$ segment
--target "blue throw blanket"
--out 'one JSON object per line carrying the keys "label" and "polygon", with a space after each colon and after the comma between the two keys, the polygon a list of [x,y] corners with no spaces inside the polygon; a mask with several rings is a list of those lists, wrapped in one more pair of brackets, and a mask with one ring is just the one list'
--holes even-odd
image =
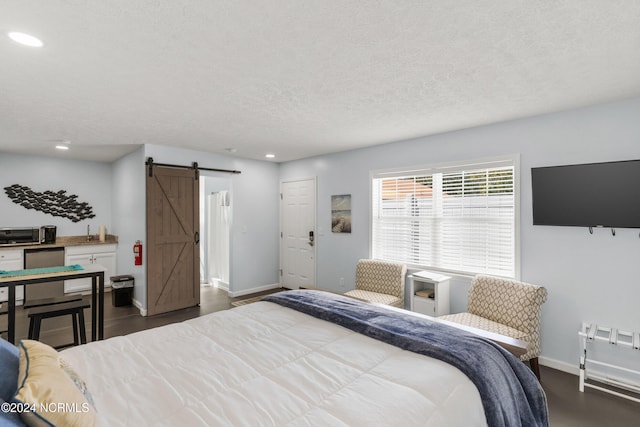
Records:
{"label": "blue throw blanket", "polygon": [[339,325],[406,350],[425,355],[449,363],[467,375],[479,390],[489,427],[548,426],[548,414],[546,397],[536,377],[527,366],[500,346],[488,340],[453,327],[426,319],[407,315],[346,297],[319,291],[305,290],[296,290],[269,295],[263,299]]}

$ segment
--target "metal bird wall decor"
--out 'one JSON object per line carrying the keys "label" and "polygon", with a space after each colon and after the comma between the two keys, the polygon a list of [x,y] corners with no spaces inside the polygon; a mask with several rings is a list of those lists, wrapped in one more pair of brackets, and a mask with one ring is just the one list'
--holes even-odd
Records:
{"label": "metal bird wall decor", "polygon": [[81,202],[77,201],[78,195],[67,195],[66,190],[54,191],[37,192],[26,186],[22,186],[18,184],[15,184],[4,188],[6,194],[13,202],[27,209],[33,209],[54,216],[67,218],[74,222],[78,222],[82,220],[95,217],[91,206],[86,202]]}

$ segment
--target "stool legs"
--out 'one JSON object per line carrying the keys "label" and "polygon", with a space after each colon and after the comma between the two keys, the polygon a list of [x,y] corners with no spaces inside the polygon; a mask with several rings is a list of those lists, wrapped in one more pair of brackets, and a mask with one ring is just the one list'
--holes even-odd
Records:
{"label": "stool legs", "polygon": [[74,312],[71,314],[72,318],[73,327],[74,345],[78,346],[77,345],[79,344],[78,329],[78,319],[77,312]]}
{"label": "stool legs", "polygon": [[40,329],[41,323],[42,318],[39,316],[34,316],[30,318],[28,335],[28,339],[38,340],[39,338]]}
{"label": "stool legs", "polygon": [[[73,334],[74,338],[73,345],[86,344],[87,341],[86,336],[86,330],[84,316],[84,309],[80,307],[70,312],[64,314],[70,314],[72,318]],[[30,320],[29,327],[28,338],[34,340],[39,340],[42,319],[54,317],[59,317],[54,313],[40,313],[38,314],[29,314]]]}
{"label": "stool legs", "polygon": [[33,317],[31,317],[30,320],[29,324],[28,339],[34,339],[34,330],[35,322]]}
{"label": "stool legs", "polygon": [[80,329],[80,340],[81,344],[86,344],[87,340],[86,337],[86,332],[84,316],[84,310],[81,308],[78,312],[78,318]]}

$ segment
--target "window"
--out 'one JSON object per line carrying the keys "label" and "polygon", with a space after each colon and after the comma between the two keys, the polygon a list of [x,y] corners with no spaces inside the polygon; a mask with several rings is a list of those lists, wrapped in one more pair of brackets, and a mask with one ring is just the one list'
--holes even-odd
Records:
{"label": "window", "polygon": [[423,268],[433,268],[453,272],[471,274],[482,273],[516,278],[516,217],[515,158],[509,159],[416,170],[374,172],[372,181],[372,258],[397,261]]}

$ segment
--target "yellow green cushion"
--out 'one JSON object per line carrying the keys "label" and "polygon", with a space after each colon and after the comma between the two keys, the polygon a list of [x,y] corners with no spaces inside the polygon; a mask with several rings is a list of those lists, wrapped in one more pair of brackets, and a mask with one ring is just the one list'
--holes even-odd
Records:
{"label": "yellow green cushion", "polygon": [[49,346],[40,342],[31,340],[22,340],[19,346],[20,354],[18,384],[19,388],[14,399],[36,409],[36,412],[26,412],[21,414],[23,421],[29,426],[93,426],[98,425],[96,412],[92,405],[83,394],[68,374],[69,368],[62,363],[57,351]]}

